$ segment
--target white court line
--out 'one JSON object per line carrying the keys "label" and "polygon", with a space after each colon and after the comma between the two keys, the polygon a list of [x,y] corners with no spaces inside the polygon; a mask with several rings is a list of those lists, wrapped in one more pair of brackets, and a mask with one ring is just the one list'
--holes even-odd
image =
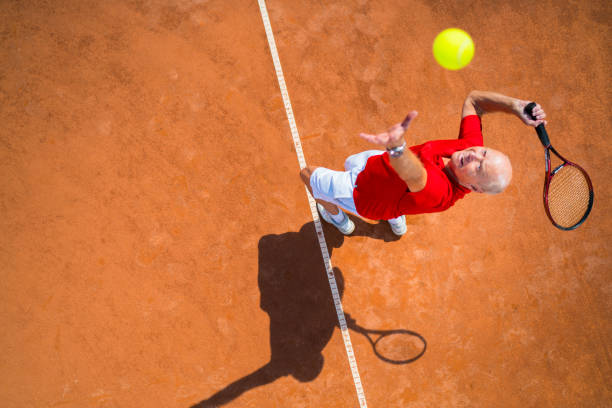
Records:
{"label": "white court line", "polygon": [[[316,205],[316,203],[306,188],[308,199],[317,234],[318,239],[326,270],[328,279],[334,302],[340,327],[352,374],[359,402],[361,408],[367,408],[366,400],[359,374],[356,359],[353,350],[347,325],[330,259],[329,254]],[[281,66],[269,18],[265,2],[265,0],[258,0],[266,34],[284,104],[292,135],[299,163],[301,169],[306,167],[306,163],[301,144]]]}

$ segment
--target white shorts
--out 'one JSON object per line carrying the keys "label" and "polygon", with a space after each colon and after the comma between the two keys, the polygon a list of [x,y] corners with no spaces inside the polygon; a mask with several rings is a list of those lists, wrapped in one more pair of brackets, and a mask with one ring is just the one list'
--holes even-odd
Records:
{"label": "white shorts", "polygon": [[344,210],[351,212],[358,215],[353,198],[353,192],[358,174],[365,168],[367,161],[371,156],[383,154],[385,151],[377,150],[369,150],[351,156],[347,158],[344,165],[345,171],[336,171],[321,167],[316,168],[310,178],[310,183],[313,193],[314,198],[332,203]]}

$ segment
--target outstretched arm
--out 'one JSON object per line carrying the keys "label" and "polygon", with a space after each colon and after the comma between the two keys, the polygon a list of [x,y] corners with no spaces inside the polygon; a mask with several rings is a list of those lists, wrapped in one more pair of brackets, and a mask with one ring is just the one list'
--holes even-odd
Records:
{"label": "outstretched arm", "polygon": [[530,101],[521,100],[493,92],[481,91],[471,91],[464,103],[462,114],[462,118],[471,115],[477,115],[481,117],[484,113],[503,112],[514,114],[522,120],[526,125],[536,127],[543,122],[546,126],[546,115],[539,104],[535,106],[533,113],[538,119],[534,121],[523,112],[525,107]]}
{"label": "outstretched arm", "polygon": [[[410,149],[406,147],[402,155],[398,157],[392,157],[390,154],[390,164],[398,174],[406,183],[411,192],[416,192],[420,191],[425,187],[427,180],[427,173],[421,161]],[[389,149],[405,145],[404,133],[418,113],[412,110],[401,124],[394,125],[386,132],[375,135],[371,134],[361,133],[359,136],[370,142],[384,147]]]}

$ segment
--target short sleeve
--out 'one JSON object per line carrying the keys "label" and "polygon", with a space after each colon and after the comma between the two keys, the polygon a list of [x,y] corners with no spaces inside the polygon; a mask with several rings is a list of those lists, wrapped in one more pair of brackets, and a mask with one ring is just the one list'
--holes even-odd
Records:
{"label": "short sleeve", "polygon": [[480,117],[477,115],[470,115],[463,118],[460,125],[460,130],[458,139],[463,140],[471,146],[482,146],[483,144],[482,126]]}

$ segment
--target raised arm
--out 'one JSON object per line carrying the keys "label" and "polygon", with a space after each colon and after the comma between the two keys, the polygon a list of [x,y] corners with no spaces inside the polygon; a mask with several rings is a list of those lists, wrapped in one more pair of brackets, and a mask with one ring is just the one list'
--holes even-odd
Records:
{"label": "raised arm", "polygon": [[536,127],[543,122],[546,126],[546,115],[539,104],[535,106],[533,113],[538,119],[534,121],[523,112],[525,107],[531,101],[522,100],[503,95],[498,93],[485,91],[471,91],[464,102],[462,113],[462,118],[471,115],[477,115],[481,117],[486,113],[499,112],[511,113],[520,118],[526,125]]}
{"label": "raised arm", "polygon": [[421,161],[407,146],[403,135],[413,119],[419,114],[415,111],[411,111],[402,124],[393,125],[388,131],[376,135],[363,133],[360,134],[361,137],[370,142],[384,147],[388,150],[395,148],[403,149],[403,154],[396,157],[390,153],[390,164],[398,174],[406,183],[411,192],[416,192],[420,191],[425,187],[427,180],[427,173]]}

